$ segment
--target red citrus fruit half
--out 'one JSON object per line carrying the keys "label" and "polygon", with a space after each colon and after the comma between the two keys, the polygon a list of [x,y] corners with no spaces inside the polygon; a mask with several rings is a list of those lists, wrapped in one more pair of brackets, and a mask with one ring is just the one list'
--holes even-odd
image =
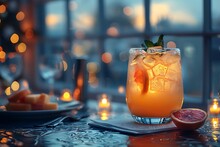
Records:
{"label": "red citrus fruit half", "polygon": [[204,111],[200,109],[194,108],[186,108],[184,109],[183,109],[176,111],[171,114],[171,117],[174,123],[177,127],[178,128],[182,130],[194,130],[199,128],[204,124],[207,117],[207,113]]}

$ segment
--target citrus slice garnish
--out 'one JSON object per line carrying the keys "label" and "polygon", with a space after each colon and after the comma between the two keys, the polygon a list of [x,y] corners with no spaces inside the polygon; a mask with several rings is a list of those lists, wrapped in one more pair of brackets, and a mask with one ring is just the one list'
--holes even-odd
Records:
{"label": "citrus slice garnish", "polygon": [[204,124],[207,117],[207,113],[204,111],[200,109],[194,108],[186,108],[184,109],[183,109],[176,111],[171,114],[171,117],[174,123],[177,127],[178,128],[182,130],[194,130],[199,128]]}
{"label": "citrus slice garnish", "polygon": [[146,71],[139,67],[137,67],[135,68],[134,79],[140,89],[142,94],[146,93],[148,91],[149,79],[148,75]]}

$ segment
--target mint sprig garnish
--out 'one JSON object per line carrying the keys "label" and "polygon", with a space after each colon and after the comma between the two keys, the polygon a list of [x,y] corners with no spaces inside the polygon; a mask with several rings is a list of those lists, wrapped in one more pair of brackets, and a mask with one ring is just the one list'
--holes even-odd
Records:
{"label": "mint sprig garnish", "polygon": [[157,46],[161,46],[163,50],[164,46],[164,40],[163,39],[164,35],[162,34],[161,34],[158,39],[157,42],[153,43],[152,41],[148,40],[144,40],[144,43],[141,44],[142,48],[144,48],[144,49],[146,52],[148,48]]}
{"label": "mint sprig garnish", "polygon": [[[162,34],[161,34],[158,39],[157,42],[153,43],[152,41],[148,40],[144,40],[144,43],[141,44],[141,46],[143,49],[144,50],[147,52],[148,49],[152,47],[161,46],[162,50],[164,50],[164,40],[163,39],[164,35]],[[142,56],[142,60],[146,57],[141,54],[139,54],[135,56],[133,60],[135,60]],[[151,51],[149,50],[149,52],[153,52]],[[161,56],[163,55],[161,54],[160,54]]]}

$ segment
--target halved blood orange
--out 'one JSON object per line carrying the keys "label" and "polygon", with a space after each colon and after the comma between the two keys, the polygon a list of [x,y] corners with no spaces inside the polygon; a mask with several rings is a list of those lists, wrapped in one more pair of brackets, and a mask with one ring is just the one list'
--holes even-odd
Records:
{"label": "halved blood orange", "polygon": [[204,124],[207,117],[207,113],[204,111],[200,109],[196,108],[186,108],[184,109],[183,109],[176,111],[171,114],[171,117],[174,123],[177,127],[178,128],[182,130],[194,130],[199,128]]}

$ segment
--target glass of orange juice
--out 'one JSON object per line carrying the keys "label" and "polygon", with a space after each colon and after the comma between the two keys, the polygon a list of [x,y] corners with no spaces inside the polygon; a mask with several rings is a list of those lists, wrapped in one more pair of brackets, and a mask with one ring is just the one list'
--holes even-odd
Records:
{"label": "glass of orange juice", "polygon": [[170,121],[170,114],[174,111],[181,109],[183,102],[183,87],[182,78],[181,63],[180,50],[177,48],[164,48],[162,49],[152,48],[146,51],[142,48],[131,48],[129,51],[130,54],[129,59],[127,79],[126,92],[126,101],[131,114],[135,121],[146,124],[159,124],[166,123]]}

